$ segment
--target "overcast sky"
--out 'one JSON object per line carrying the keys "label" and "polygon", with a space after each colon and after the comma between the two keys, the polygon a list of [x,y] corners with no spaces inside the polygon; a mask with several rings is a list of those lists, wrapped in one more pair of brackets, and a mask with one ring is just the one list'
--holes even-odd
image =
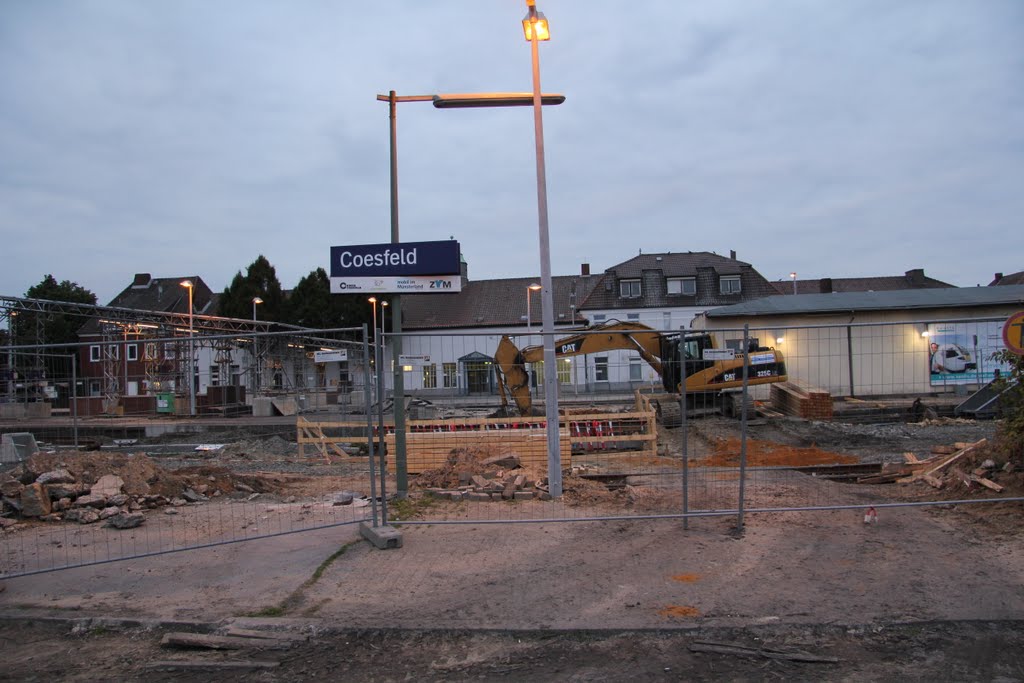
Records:
{"label": "overcast sky", "polygon": [[[1019,0],[770,0],[537,0],[551,24],[553,40],[540,46],[543,90],[566,94],[566,104],[544,109],[553,274],[574,275],[585,261],[597,272],[642,252],[734,250],[768,279],[898,275],[913,267],[954,285],[972,286],[1024,268],[1024,3]],[[530,50],[521,33],[524,0],[247,1],[0,0],[0,294],[18,296],[48,273],[81,283],[106,303],[141,271],[163,278],[197,274],[218,291],[262,252],[287,289],[316,267],[328,268],[330,246],[390,241],[387,106],[375,97],[393,88],[399,94],[531,90]],[[401,241],[458,239],[473,279],[540,275],[533,120],[530,108],[438,110],[423,102],[398,105]]]}

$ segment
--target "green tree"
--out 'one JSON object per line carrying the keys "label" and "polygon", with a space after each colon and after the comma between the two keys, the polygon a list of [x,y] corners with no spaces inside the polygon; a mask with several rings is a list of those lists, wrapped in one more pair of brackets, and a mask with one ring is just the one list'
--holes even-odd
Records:
{"label": "green tree", "polygon": [[1007,457],[1018,465],[1024,464],[1024,357],[1005,349],[993,354],[993,359],[1009,365],[1009,376],[1002,376],[997,383],[997,390],[1003,391],[1000,400],[1000,408],[1003,418],[998,429],[999,447]]}
{"label": "green tree", "polygon": [[219,314],[223,316],[242,319],[250,319],[253,313],[253,298],[258,297],[264,302],[259,305],[257,314],[260,320],[282,321],[284,314],[284,295],[274,267],[262,254],[247,267],[245,275],[238,271],[230,284],[224,291],[219,304]]}
{"label": "green tree", "polygon": [[[78,342],[78,331],[87,319],[83,316],[70,313],[21,311],[13,319],[13,336],[15,345],[48,344],[70,344]],[[30,378],[43,379],[39,374],[45,372],[46,377],[55,379],[70,372],[67,361],[49,354],[68,355],[75,353],[72,348],[46,347],[37,352],[32,351],[20,354],[16,364],[23,375]],[[47,274],[39,283],[29,288],[25,294],[26,298],[52,301],[95,305],[97,301],[94,293],[74,282],[67,280],[58,282],[52,274]]]}
{"label": "green tree", "polygon": [[317,329],[344,327],[357,327],[371,320],[372,310],[364,295],[331,294],[329,277],[323,268],[318,268],[301,279],[288,297],[286,321],[292,324]]}

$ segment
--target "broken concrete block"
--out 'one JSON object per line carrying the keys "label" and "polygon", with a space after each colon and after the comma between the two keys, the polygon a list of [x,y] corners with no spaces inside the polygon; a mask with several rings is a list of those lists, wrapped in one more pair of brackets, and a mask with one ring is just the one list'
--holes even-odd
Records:
{"label": "broken concrete block", "polygon": [[38,453],[38,447],[32,433],[15,433],[0,434],[0,443],[4,447],[0,449],[0,463],[4,464],[8,463],[21,462]]}
{"label": "broken concrete block", "polygon": [[74,483],[75,479],[73,475],[65,469],[57,469],[42,474],[37,477],[36,482],[44,485],[59,484],[67,484]]}
{"label": "broken concrete block", "polygon": [[0,495],[11,498],[15,498],[20,497],[21,493],[25,487],[21,482],[16,479],[10,478],[0,482]]}
{"label": "broken concrete block", "polygon": [[51,503],[50,498],[45,486],[39,483],[34,483],[29,486],[25,487],[21,494],[22,515],[26,517],[41,517],[51,513]]}
{"label": "broken concrete block", "polygon": [[77,521],[81,524],[90,524],[99,521],[99,513],[95,510],[91,508],[83,508],[78,510],[77,515]]}
{"label": "broken concrete block", "polygon": [[79,508],[88,507],[101,508],[106,506],[107,497],[103,495],[90,494],[89,494],[75,498],[73,505]]}
{"label": "broken concrete block", "polygon": [[107,526],[119,529],[128,529],[140,526],[145,520],[145,515],[139,511],[134,513],[123,513],[110,517],[107,522]]}
{"label": "broken concrete block", "polygon": [[198,493],[190,488],[186,488],[182,493],[182,497],[189,502],[199,502],[204,501],[209,499],[205,496]]}
{"label": "broken concrete block", "polygon": [[99,516],[99,520],[108,519],[118,514],[122,511],[116,506],[111,506],[105,508],[100,511]]}
{"label": "broken concrete block", "polygon": [[534,491],[516,491],[514,495],[514,500],[532,500],[534,497]]}
{"label": "broken concrete block", "polygon": [[101,495],[105,497],[113,496],[122,493],[122,489],[124,485],[123,479],[115,475],[104,475],[98,479],[96,483],[90,488],[90,493],[94,495]]}
{"label": "broken concrete block", "polygon": [[519,456],[513,453],[489,457],[482,462],[486,466],[494,466],[506,469],[515,469],[521,467],[521,461]]}

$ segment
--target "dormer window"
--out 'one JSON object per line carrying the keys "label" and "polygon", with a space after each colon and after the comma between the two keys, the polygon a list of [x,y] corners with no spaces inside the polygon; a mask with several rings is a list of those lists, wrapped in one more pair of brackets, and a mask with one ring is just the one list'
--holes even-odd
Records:
{"label": "dormer window", "polygon": [[696,280],[692,277],[676,277],[667,279],[667,295],[679,295],[694,296],[696,293]]}
{"label": "dormer window", "polygon": [[741,280],[739,275],[733,276],[720,276],[720,290],[721,294],[739,294],[741,291]]}
{"label": "dormer window", "polygon": [[620,297],[625,298],[641,298],[641,282],[638,278],[631,280],[620,280]]}

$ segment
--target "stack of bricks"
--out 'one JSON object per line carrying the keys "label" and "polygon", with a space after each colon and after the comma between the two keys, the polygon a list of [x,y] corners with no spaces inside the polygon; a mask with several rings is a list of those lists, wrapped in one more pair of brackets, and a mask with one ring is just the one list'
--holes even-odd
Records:
{"label": "stack of bricks", "polygon": [[771,385],[771,402],[774,409],[787,415],[816,420],[830,420],[833,416],[833,409],[832,398],[829,392],[818,388],[799,386],[791,382]]}

